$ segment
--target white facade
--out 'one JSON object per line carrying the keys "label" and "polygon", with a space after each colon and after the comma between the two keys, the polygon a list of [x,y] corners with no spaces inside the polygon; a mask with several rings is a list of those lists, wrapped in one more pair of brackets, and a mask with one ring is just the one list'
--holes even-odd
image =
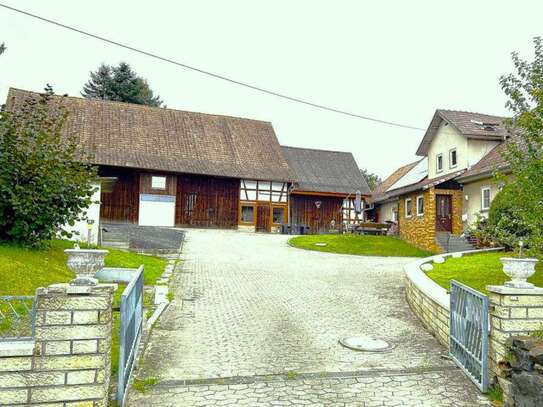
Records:
{"label": "white facade", "polygon": [[398,200],[393,202],[387,202],[380,205],[379,208],[378,220],[380,223],[391,222],[398,222]]}
{"label": "white facade", "polygon": [[[475,164],[494,147],[500,143],[496,141],[490,141],[469,139],[456,130],[453,126],[444,121],[442,121],[428,149],[428,177],[431,179],[469,168]],[[442,156],[442,168],[438,169],[438,156]],[[453,151],[455,151],[456,159],[456,164],[451,160]]]}
{"label": "white facade", "polygon": [[477,219],[478,214],[479,216],[488,217],[488,207],[484,207],[486,203],[484,198],[485,190],[488,190],[488,203],[491,203],[498,193],[499,193],[500,189],[499,185],[493,177],[488,178],[463,184],[464,203],[463,201],[463,220],[466,227],[472,226]]}
{"label": "white facade", "polygon": [[80,220],[76,221],[73,226],[65,225],[62,229],[73,234],[69,240],[85,242],[89,242],[94,245],[98,245],[98,240],[100,225],[100,206],[101,186],[99,182],[93,182],[92,187],[97,189],[91,197],[92,202],[87,210],[85,215],[81,214],[80,216]]}

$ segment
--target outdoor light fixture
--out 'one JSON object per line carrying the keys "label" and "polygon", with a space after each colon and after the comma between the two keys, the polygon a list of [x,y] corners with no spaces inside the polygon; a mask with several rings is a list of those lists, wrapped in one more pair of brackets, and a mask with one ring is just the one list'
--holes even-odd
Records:
{"label": "outdoor light fixture", "polygon": [[466,194],[465,196],[465,200],[468,201],[469,199],[469,195]]}
{"label": "outdoor light fixture", "polygon": [[322,202],[320,201],[315,201],[315,205],[318,210],[321,206]]}

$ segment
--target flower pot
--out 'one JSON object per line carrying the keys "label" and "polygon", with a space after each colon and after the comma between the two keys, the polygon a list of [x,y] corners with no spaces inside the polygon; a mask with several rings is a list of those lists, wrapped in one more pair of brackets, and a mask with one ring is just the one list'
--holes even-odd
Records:
{"label": "flower pot", "polygon": [[69,269],[75,273],[76,277],[72,282],[73,285],[96,285],[98,281],[95,277],[96,272],[104,267],[104,259],[108,252],[107,250],[83,249],[67,249],[63,251],[68,255],[67,265]]}
{"label": "flower pot", "polygon": [[503,272],[512,279],[511,281],[505,282],[504,286],[515,288],[534,288],[534,285],[526,281],[526,280],[535,273],[535,266],[539,259],[529,258],[499,258],[503,265]]}

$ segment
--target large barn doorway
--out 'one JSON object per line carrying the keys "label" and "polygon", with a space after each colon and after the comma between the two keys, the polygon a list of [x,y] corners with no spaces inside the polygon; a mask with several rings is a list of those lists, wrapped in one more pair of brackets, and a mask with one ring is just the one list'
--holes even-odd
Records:
{"label": "large barn doorway", "polygon": [[209,227],[224,228],[235,228],[237,224],[237,215],[239,195],[239,180],[233,179],[203,176],[189,175],[179,175],[177,178],[177,194],[175,224],[182,226]]}

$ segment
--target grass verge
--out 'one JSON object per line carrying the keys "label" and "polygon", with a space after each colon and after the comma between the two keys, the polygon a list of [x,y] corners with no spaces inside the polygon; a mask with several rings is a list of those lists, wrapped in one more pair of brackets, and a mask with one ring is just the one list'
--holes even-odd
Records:
{"label": "grass verge", "polygon": [[[434,269],[426,273],[429,277],[445,289],[450,290],[450,281],[454,279],[483,293],[487,294],[486,285],[501,285],[510,279],[503,272],[500,257],[512,257],[512,253],[494,252],[470,255],[459,258],[448,258],[443,264],[433,264]],[[543,286],[543,263],[539,262],[536,266],[536,272],[528,281],[540,287]]]}
{"label": "grass verge", "polygon": [[[73,242],[62,240],[55,240],[50,242],[45,249],[30,249],[8,244],[0,244],[0,295],[33,295],[37,287],[45,287],[51,284],[66,282],[75,277],[66,265],[67,256],[62,250],[73,247]],[[105,260],[105,266],[134,268],[144,263],[144,279],[146,285],[153,285],[162,273],[167,261],[158,257],[138,254],[114,249],[106,248],[109,252]]]}
{"label": "grass verge", "polygon": [[[372,256],[401,257],[425,257],[431,255],[432,253],[417,248],[398,238],[387,236],[355,235],[309,235],[296,237],[289,240],[290,244],[295,247],[305,249],[333,253]],[[315,243],[325,243],[325,246],[316,246]]]}

